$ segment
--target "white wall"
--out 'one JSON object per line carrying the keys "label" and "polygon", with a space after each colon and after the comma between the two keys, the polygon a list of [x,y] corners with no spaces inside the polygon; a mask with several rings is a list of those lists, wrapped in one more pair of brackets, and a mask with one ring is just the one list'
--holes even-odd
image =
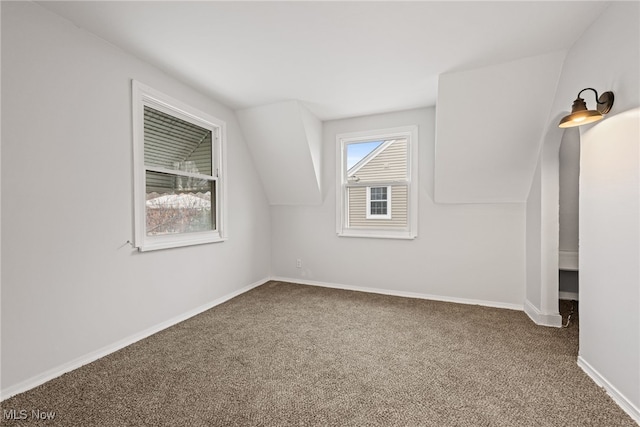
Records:
{"label": "white wall", "polygon": [[580,150],[580,134],[578,128],[569,128],[564,130],[559,151],[559,245],[558,262],[560,270],[559,275],[559,290],[561,299],[578,299],[578,266],[579,240],[578,236],[579,228],[579,182]]}
{"label": "white wall", "polygon": [[[558,152],[562,131],[556,127],[551,127],[545,135],[546,139],[558,142],[554,150],[542,150],[533,178],[527,203],[526,232],[526,263],[527,267],[525,312],[538,324],[557,327],[561,326],[562,321],[558,308],[559,286],[558,266],[559,212],[559,192],[558,169],[559,161]],[[550,174],[549,169],[554,170],[556,174]]]}
{"label": "white wall", "polygon": [[315,117],[299,101],[284,101],[276,103],[236,111],[243,133],[262,181],[270,205],[300,205],[320,203],[321,197],[320,167],[321,161],[321,122]]}
{"label": "white wall", "polygon": [[436,179],[435,201],[439,203],[470,203],[525,202],[539,150],[537,144],[543,134],[545,121],[553,100],[555,88],[566,52],[564,50],[470,70],[452,72],[439,75],[437,110],[436,157],[435,173]]}
{"label": "white wall", "polygon": [[[524,297],[524,245],[525,203],[507,204],[460,204],[440,205],[433,202],[434,172],[435,108],[426,108],[400,112],[325,122],[323,128],[323,205],[301,207],[271,206],[272,232],[272,271],[274,276],[311,282],[426,295],[448,299],[476,300],[521,308]],[[419,128],[419,215],[418,238],[414,240],[398,240],[337,237],[335,225],[336,134],[403,126],[416,124]],[[296,259],[303,260],[303,268],[296,269]]]}
{"label": "white wall", "polygon": [[541,276],[541,231],[542,227],[541,202],[541,162],[539,161],[534,174],[530,191],[526,206],[526,302],[530,304],[538,311],[541,306],[541,294],[540,290]]}
{"label": "white wall", "polygon": [[[2,2],[2,247],[2,392],[20,389],[70,363],[127,338],[270,277],[270,224],[268,203],[233,112],[148,65],[89,34],[31,2]],[[138,254],[126,242],[132,239],[132,167],[131,78],[140,81],[226,121],[228,128],[228,242]]]}
{"label": "white wall", "polygon": [[[640,305],[640,254],[639,250],[638,171],[640,167],[638,156],[639,130],[632,113],[627,117],[625,112],[640,106],[640,4],[636,2],[612,2],[599,19],[588,29],[568,52],[560,78],[541,152],[542,187],[541,200],[532,201],[542,206],[542,232],[542,252],[556,260],[555,269],[552,261],[541,265],[541,280],[537,283],[527,282],[527,294],[538,291],[543,297],[542,305],[549,304],[558,285],[543,277],[557,276],[558,226],[558,171],[557,162],[562,132],[557,131],[558,120],[570,110],[572,102],[581,89],[591,87],[601,92],[611,89],[615,95],[615,104],[605,120],[581,128],[580,203],[579,215],[580,275],[580,365],[614,397],[636,420],[640,423],[640,322],[638,316]],[[584,93],[587,103],[593,107],[594,101],[591,93]],[[539,238],[528,232],[526,240]]]}
{"label": "white wall", "polygon": [[580,135],[578,129],[574,128],[569,128],[564,131],[559,152],[559,250],[561,251],[577,253],[579,246],[578,232],[579,216],[579,185],[580,151]]}
{"label": "white wall", "polygon": [[628,403],[633,409],[636,420],[640,423],[640,107],[611,117],[583,133],[582,138],[580,213],[580,237],[581,247],[579,264],[580,270],[580,363],[600,380],[618,391],[623,404]]}

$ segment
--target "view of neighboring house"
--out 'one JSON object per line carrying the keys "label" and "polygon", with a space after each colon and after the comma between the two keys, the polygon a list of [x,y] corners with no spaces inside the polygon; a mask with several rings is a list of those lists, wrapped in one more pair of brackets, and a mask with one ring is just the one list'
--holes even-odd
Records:
{"label": "view of neighboring house", "polygon": [[407,227],[407,179],[408,175],[407,150],[407,139],[393,139],[384,141],[347,171],[348,203],[348,219],[347,223],[349,227],[403,228]]}
{"label": "view of neighboring house", "polygon": [[146,234],[150,236],[157,235],[205,231],[215,228],[215,218],[212,214],[212,204],[216,206],[215,189],[215,181],[207,179],[212,175],[212,132],[194,124],[146,106],[144,110],[144,156],[146,169],[145,174],[145,214]]}

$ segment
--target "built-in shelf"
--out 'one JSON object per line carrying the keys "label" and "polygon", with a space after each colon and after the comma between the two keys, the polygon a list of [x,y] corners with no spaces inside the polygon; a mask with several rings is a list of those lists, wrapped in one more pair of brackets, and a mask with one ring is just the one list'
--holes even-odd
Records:
{"label": "built-in shelf", "polygon": [[559,294],[559,299],[562,300],[574,301],[578,301],[579,295],[577,292],[572,292],[560,291]]}
{"label": "built-in shelf", "polygon": [[559,251],[559,258],[558,262],[560,270],[571,271],[578,271],[578,252],[566,251]]}

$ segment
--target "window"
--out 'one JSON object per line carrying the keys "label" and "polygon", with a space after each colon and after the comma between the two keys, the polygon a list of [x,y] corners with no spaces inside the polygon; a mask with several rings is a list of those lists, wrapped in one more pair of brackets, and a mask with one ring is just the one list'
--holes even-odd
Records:
{"label": "window", "polygon": [[391,188],[389,185],[384,187],[367,187],[366,216],[367,219],[391,219],[391,211],[389,207],[391,199]]}
{"label": "window", "polygon": [[225,122],[201,112],[133,80],[134,202],[135,234],[135,247],[143,251],[215,242],[224,240],[223,228],[225,207],[224,165],[225,141]]}
{"label": "window", "polygon": [[342,134],[337,136],[337,157],[338,161],[337,192],[337,233],[341,236],[346,236],[413,239],[417,234],[417,126],[411,126],[377,131]]}

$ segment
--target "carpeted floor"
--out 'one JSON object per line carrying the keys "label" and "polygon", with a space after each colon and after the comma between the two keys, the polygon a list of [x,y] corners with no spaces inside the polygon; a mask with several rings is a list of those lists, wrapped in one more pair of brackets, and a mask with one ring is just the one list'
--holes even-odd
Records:
{"label": "carpeted floor", "polygon": [[[4,414],[11,409],[27,411],[27,420],[3,420],[3,425],[18,426],[288,426],[632,426],[637,425],[577,367],[578,324],[576,315],[567,329],[540,327],[532,323],[523,312],[338,290],[271,281],[228,302],[97,361],[2,403]],[[56,412],[54,421],[36,421],[31,415],[33,410]]]}

